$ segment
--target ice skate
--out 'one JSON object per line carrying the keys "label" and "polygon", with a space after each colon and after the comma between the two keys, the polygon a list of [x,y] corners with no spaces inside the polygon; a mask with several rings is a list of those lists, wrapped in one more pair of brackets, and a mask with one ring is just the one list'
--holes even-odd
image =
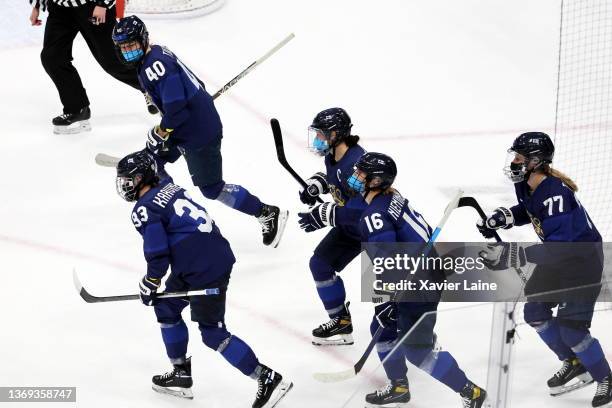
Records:
{"label": "ice skate", "polygon": [[366,408],[376,408],[380,407],[391,408],[401,408],[408,407],[408,403],[410,400],[409,384],[407,379],[392,380],[384,387],[369,394],[367,394],[365,398],[366,402]]}
{"label": "ice skate", "polygon": [[277,372],[263,365],[260,365],[261,371],[257,380],[258,384],[258,388],[255,400],[252,405],[252,408],[271,408],[276,406],[292,387],[293,383],[289,381],[283,381],[283,377]]}
{"label": "ice skate", "polygon": [[592,406],[597,407],[612,406],[612,372],[601,382],[597,384],[597,387],[595,395],[592,401]]}
{"label": "ice skate", "polygon": [[267,246],[273,246],[275,249],[279,244],[285,228],[288,216],[288,211],[282,211],[277,207],[264,204],[261,213],[258,217],[258,220],[262,227],[263,243]]}
{"label": "ice skate", "polygon": [[577,358],[565,359],[562,366],[548,381],[549,392],[551,396],[557,396],[571,392],[584,387],[590,384],[594,381],[591,376]]}
{"label": "ice skate", "polygon": [[353,332],[351,317],[348,307],[351,302],[347,302],[341,314],[333,318],[327,322],[314,329],[312,333],[313,337],[312,344],[319,346],[351,345],[355,343],[352,336],[352,330]]}
{"label": "ice skate", "polygon": [[191,358],[188,358],[184,364],[175,364],[173,370],[161,375],[155,375],[152,379],[152,389],[157,392],[171,395],[182,398],[193,399],[193,394],[191,388],[193,384],[191,373]]}
{"label": "ice skate", "polygon": [[91,114],[89,107],[88,106],[83,108],[77,113],[65,113],[52,119],[52,123],[54,126],[53,134],[74,134],[92,130],[89,121]]}

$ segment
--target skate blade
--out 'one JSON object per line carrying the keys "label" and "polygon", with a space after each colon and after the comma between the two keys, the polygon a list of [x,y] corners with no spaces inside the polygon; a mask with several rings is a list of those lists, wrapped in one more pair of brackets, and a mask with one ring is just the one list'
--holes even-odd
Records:
{"label": "skate blade", "polygon": [[191,388],[171,387],[163,387],[153,384],[152,385],[152,389],[159,393],[166,394],[181,398],[189,399],[193,399],[193,394]]}
{"label": "skate blade", "polygon": [[272,248],[277,248],[279,244],[285,229],[288,217],[288,211],[279,211],[278,225],[277,229],[277,233],[274,239],[271,244]]}
{"label": "skate blade", "polygon": [[264,404],[262,408],[272,408],[276,406],[280,401],[293,387],[293,383],[289,382],[281,381],[274,391],[273,394],[266,404]]}
{"label": "skate blade", "polygon": [[70,125],[66,126],[54,126],[53,134],[75,134],[88,131],[91,131],[91,126],[88,119],[82,121],[76,122]]}
{"label": "skate blade", "polygon": [[408,401],[404,403],[398,402],[381,405],[379,405],[368,403],[366,401],[365,408],[382,408],[380,407],[387,408],[407,408],[410,406]]}
{"label": "skate blade", "polygon": [[572,383],[574,384],[567,385],[560,387],[554,387],[549,389],[550,395],[554,397],[566,394],[573,391],[577,390],[589,385],[595,381],[593,379],[589,373],[583,373],[575,378],[579,381]]}
{"label": "skate blade", "polygon": [[342,334],[340,335],[335,335],[328,338],[323,338],[313,337],[312,344],[318,346],[333,346],[352,345],[355,343],[351,334]]}

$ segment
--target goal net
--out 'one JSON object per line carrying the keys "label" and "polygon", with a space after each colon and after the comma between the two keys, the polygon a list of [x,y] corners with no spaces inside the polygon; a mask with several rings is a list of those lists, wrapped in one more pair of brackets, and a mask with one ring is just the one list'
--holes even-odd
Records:
{"label": "goal net", "polygon": [[120,11],[125,9],[124,13],[127,15],[132,14],[171,15],[180,15],[189,13],[206,14],[216,10],[223,5],[224,0],[118,0],[117,5],[120,14],[124,14]]}
{"label": "goal net", "polygon": [[555,128],[555,137],[556,149],[554,165],[574,179],[579,187],[578,195],[606,242],[612,240],[612,140],[610,133],[611,128],[612,80],[612,2],[605,0],[563,0],[560,33],[557,102]]}
{"label": "goal net", "polygon": [[[605,240],[612,241],[612,120],[612,3],[608,0],[562,0],[560,20],[557,99],[555,109],[555,126],[554,137],[556,149],[554,166],[574,179],[579,187],[578,196]],[[487,386],[488,398],[485,404],[486,408],[505,408],[516,407],[533,408],[554,402],[547,396],[546,381],[560,366],[556,358],[539,338],[535,330],[526,323],[523,316],[524,304],[511,302],[474,306],[465,319],[466,311],[449,309],[437,311],[437,327],[446,324],[448,329],[441,328],[440,333],[457,333],[451,337],[454,346],[452,351],[474,381]],[[372,391],[376,383],[383,384],[387,377],[380,362],[375,369],[366,371],[342,407],[362,406],[366,393]],[[600,302],[595,306],[592,331],[602,344],[611,344],[612,332],[606,329],[612,322],[611,304]],[[410,382],[414,384],[415,394],[425,384],[418,370],[410,370]],[[435,392],[435,406],[452,406],[453,402],[442,392]],[[471,322],[469,330],[448,331],[454,319]],[[578,396],[584,406],[592,396],[595,388],[591,387]],[[456,345],[466,344],[471,354],[461,355],[463,348]],[[572,406],[572,400],[565,399],[558,406]],[[486,323],[481,317],[490,316],[492,311],[494,317]],[[605,282],[602,291],[609,290],[609,282]],[[606,268],[610,268],[611,259],[606,259]],[[483,366],[487,367],[485,380]],[[489,357],[483,365],[484,355]]]}

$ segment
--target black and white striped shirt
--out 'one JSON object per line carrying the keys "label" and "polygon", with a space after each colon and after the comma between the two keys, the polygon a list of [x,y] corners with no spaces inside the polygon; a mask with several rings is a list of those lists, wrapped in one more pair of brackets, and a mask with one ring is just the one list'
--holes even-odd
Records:
{"label": "black and white striped shirt", "polygon": [[107,8],[111,8],[115,6],[115,0],[29,0],[31,5],[38,5],[43,11],[46,10],[49,1],[60,6],[65,7],[78,7],[86,4],[92,2],[96,4]]}

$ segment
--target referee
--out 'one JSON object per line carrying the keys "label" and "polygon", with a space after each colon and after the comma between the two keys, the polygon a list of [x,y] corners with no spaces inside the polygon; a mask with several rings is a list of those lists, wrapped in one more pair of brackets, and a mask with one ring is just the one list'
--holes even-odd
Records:
{"label": "referee", "polygon": [[[77,133],[91,129],[89,122],[91,114],[89,107],[90,103],[78,72],[72,63],[72,50],[73,42],[77,34],[81,33],[94,57],[104,70],[118,80],[140,91],[136,68],[127,67],[118,60],[111,36],[116,20],[115,0],[29,0],[33,7],[29,20],[33,26],[41,25],[39,18],[40,9],[48,9],[48,17],[45,28],[43,48],[41,54],[42,65],[57,88],[63,108],[63,114],[53,118],[54,133]],[[157,109],[146,94],[145,95],[149,111],[153,114],[157,113]]]}

